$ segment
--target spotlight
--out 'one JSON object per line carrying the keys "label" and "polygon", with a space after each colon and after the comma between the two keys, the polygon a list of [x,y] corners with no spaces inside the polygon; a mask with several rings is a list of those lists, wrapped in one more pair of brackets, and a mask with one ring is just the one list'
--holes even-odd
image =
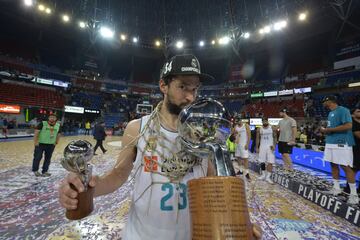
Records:
{"label": "spotlight", "polygon": [[225,45],[229,43],[230,42],[230,38],[227,36],[220,38],[219,41],[220,46],[221,45]]}
{"label": "spotlight", "polygon": [[307,17],[307,15],[304,11],[303,13],[300,13],[298,17],[298,20],[303,21],[305,21]]}
{"label": "spotlight", "polygon": [[41,4],[38,5],[38,10],[41,11],[45,11],[45,6]]}
{"label": "spotlight", "polygon": [[127,39],[127,38],[125,34],[121,34],[120,37],[121,40],[124,41]]}
{"label": "spotlight", "polygon": [[86,27],[86,23],[82,21],[79,22],[79,27],[81,28],[85,28]]}
{"label": "spotlight", "polygon": [[53,11],[49,8],[46,8],[45,12],[48,14],[51,14],[52,12]]}
{"label": "spotlight", "polygon": [[274,30],[278,31],[281,30],[287,26],[287,21],[283,20],[284,21],[279,21],[274,24]]}
{"label": "spotlight", "polygon": [[250,37],[250,33],[249,32],[245,32],[243,36],[246,40],[247,39]]}
{"label": "spotlight", "polygon": [[137,43],[138,42],[138,38],[136,37],[133,38],[133,43]]}
{"label": "spotlight", "polygon": [[206,44],[205,43],[204,41],[200,41],[199,44],[200,47],[202,47]]}
{"label": "spotlight", "polygon": [[211,43],[213,45],[215,45],[216,41],[214,40],[212,40]]}
{"label": "spotlight", "polygon": [[270,33],[271,29],[270,26],[265,26],[263,29],[264,33]]}
{"label": "spotlight", "polygon": [[70,17],[68,15],[64,14],[62,17],[62,20],[65,22],[69,22],[70,21]]}
{"label": "spotlight", "polygon": [[33,1],[31,0],[24,0],[24,5],[28,7],[34,6],[33,5]]}
{"label": "spotlight", "polygon": [[176,47],[179,49],[183,48],[184,44],[183,41],[177,41],[176,43]]}
{"label": "spotlight", "polygon": [[161,45],[161,42],[158,40],[155,41],[155,46],[158,47],[162,46]]}
{"label": "spotlight", "polygon": [[260,30],[259,28],[259,33],[262,34],[264,34],[264,29],[262,27]]}
{"label": "spotlight", "polygon": [[101,36],[107,39],[109,39],[113,38],[114,34],[114,31],[113,31],[109,28],[105,26],[102,26],[99,31]]}

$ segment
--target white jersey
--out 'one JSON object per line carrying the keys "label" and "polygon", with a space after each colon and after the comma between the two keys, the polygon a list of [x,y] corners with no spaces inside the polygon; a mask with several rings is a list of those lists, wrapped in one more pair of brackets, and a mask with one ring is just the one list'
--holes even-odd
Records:
{"label": "white jersey", "polygon": [[[164,169],[157,163],[167,163],[172,156],[172,153],[160,145],[164,145],[169,148],[174,152],[179,152],[178,145],[174,142],[179,133],[170,131],[162,127],[160,131],[167,141],[157,138],[158,144],[154,145],[156,151],[151,151],[151,145],[147,144],[145,140],[151,138],[150,127],[138,141],[137,146],[137,154],[134,166],[136,171],[135,176],[135,181],[131,207],[129,213],[127,225],[124,230],[123,240],[150,240],[154,239],[161,240],[186,240],[191,239],[191,234],[189,206],[187,191],[187,181],[192,179],[206,176],[207,172],[207,160],[202,160],[201,164],[196,165],[192,167],[179,183],[171,183],[167,177],[158,174],[153,172],[160,172],[165,173],[170,168]],[[141,124],[141,131],[142,131],[150,116],[143,116]],[[143,155],[142,152],[146,149]]]}
{"label": "white jersey", "polygon": [[247,133],[245,124],[244,124],[240,127],[237,125],[235,129],[235,130],[237,133],[237,138],[238,138],[236,143],[239,145],[244,146],[246,145],[247,141]]}
{"label": "white jersey", "polygon": [[260,148],[263,147],[267,147],[272,146],[274,145],[273,132],[272,128],[270,125],[266,128],[262,127],[260,127]]}

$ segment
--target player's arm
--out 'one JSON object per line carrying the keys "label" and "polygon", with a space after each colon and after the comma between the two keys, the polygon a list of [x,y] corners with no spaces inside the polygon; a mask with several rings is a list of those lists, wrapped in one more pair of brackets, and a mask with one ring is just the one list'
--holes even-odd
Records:
{"label": "player's arm", "polygon": [[57,133],[56,140],[55,144],[57,145],[61,136],[61,126],[59,129],[59,132]]}
{"label": "player's arm", "polygon": [[292,135],[291,142],[295,143],[296,140],[297,128],[296,126],[292,126]]}
{"label": "player's arm", "polygon": [[136,137],[138,136],[140,128],[140,119],[130,122],[126,128],[122,139],[122,143],[125,147],[121,150],[116,164],[112,170],[101,176],[96,184],[95,191],[95,196],[105,195],[112,192],[116,190],[124,184],[127,180],[130,174],[133,167],[133,163],[136,157]]}
{"label": "player's arm", "polygon": [[351,129],[352,129],[352,123],[350,122],[348,122],[344,124],[333,128],[326,128],[326,133],[342,132],[347,131]]}
{"label": "player's arm", "polygon": [[360,131],[357,131],[353,132],[354,136],[359,139],[360,139]]}
{"label": "player's arm", "polygon": [[39,143],[39,137],[40,131],[42,128],[43,127],[43,123],[42,122],[38,124],[35,129],[34,134],[34,144],[36,147]]}
{"label": "player's arm", "polygon": [[[118,160],[114,168],[107,173],[100,177],[98,176],[92,176],[91,180],[89,183],[90,186],[95,188],[95,196],[105,195],[114,191],[120,187],[127,179],[133,167],[133,162],[136,156],[136,138],[139,133],[140,127],[140,120],[136,120],[129,123],[126,128],[122,140],[122,142],[125,146],[120,153]],[[59,188],[59,201],[62,206],[67,209],[76,209],[78,202],[76,198],[79,192],[84,191],[84,187],[79,177],[74,173],[70,173],[62,182]],[[77,190],[73,190],[70,186],[70,184],[74,185]]]}
{"label": "player's arm", "polygon": [[246,129],[247,141],[246,145],[249,147],[251,138],[251,132],[250,128],[248,124],[245,124]]}
{"label": "player's arm", "polygon": [[275,129],[273,131],[273,145],[274,149],[277,143],[277,133]]}
{"label": "player's arm", "polygon": [[34,137],[34,144],[36,147],[39,143],[39,136],[40,130],[36,129],[35,128]]}
{"label": "player's arm", "polygon": [[260,139],[260,128],[257,128],[256,131],[256,149],[258,150],[259,149]]}

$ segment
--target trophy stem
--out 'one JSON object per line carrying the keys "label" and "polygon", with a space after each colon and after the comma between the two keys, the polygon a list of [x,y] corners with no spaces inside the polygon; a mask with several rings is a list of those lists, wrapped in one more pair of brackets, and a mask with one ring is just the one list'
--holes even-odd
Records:
{"label": "trophy stem", "polygon": [[[79,193],[76,199],[78,200],[78,205],[77,209],[73,210],[66,210],[66,217],[70,220],[78,220],[83,218],[87,216],[92,212],[94,207],[93,202],[93,197],[95,188],[88,186],[86,191]],[[74,185],[70,184],[71,188],[76,191],[77,191]]]}
{"label": "trophy stem", "polygon": [[218,144],[209,144],[210,149],[213,151],[214,155],[212,161],[213,165],[215,169],[217,177],[218,176],[236,176],[235,171],[228,152],[222,145]]}

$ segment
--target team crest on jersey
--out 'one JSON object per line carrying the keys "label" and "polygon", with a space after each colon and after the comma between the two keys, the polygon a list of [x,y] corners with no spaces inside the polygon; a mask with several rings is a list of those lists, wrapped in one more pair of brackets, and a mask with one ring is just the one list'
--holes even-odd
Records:
{"label": "team crest on jersey", "polygon": [[144,172],[154,172],[158,170],[158,157],[156,156],[144,156]]}
{"label": "team crest on jersey", "polygon": [[145,151],[152,152],[156,149],[157,139],[157,137],[155,136],[149,136],[149,137],[146,142]]}

